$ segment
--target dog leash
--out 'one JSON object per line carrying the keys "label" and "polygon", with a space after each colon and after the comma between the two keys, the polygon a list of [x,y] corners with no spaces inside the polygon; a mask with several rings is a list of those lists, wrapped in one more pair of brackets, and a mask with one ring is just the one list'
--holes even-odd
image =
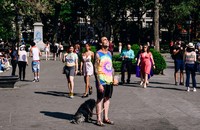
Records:
{"label": "dog leash", "polygon": [[90,113],[94,115],[97,115],[102,113],[105,109],[104,107],[100,113],[93,113],[89,107],[88,108],[88,104],[87,107]]}

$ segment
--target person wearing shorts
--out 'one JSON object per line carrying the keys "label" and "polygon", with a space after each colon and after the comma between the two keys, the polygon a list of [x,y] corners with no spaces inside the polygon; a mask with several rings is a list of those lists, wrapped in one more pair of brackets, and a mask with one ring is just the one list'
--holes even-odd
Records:
{"label": "person wearing shorts", "polygon": [[72,51],[74,51],[74,47],[72,46],[70,46],[68,51],[64,56],[63,62],[65,62],[65,68],[64,68],[66,76],[68,82],[69,94],[69,98],[73,98],[74,96],[73,89],[74,91],[74,77],[76,73],[77,75],[78,67],[78,58],[77,54]]}
{"label": "person wearing shorts", "polygon": [[33,82],[39,82],[39,78],[40,66],[40,59],[41,53],[39,49],[36,45],[34,41],[33,43],[32,41],[30,51],[30,55],[32,58],[32,72],[34,73],[34,77]]}
{"label": "person wearing shorts", "polygon": [[[181,44],[182,44],[181,41],[177,41],[175,45],[174,46],[173,53],[174,57],[174,61],[175,71],[174,73],[175,85],[184,85],[184,73],[183,75],[184,68],[184,64],[185,66],[183,58],[184,53],[184,49]],[[180,70],[180,84],[178,81],[178,73]]]}
{"label": "person wearing shorts", "polygon": [[[97,96],[97,103],[96,108],[97,116],[97,120],[96,124],[99,126],[104,126],[105,124],[109,124],[113,125],[115,123],[108,118],[108,113],[110,104],[110,100],[108,100],[112,97],[113,89],[113,75],[112,60],[112,56],[110,52],[108,51],[109,43],[108,39],[106,37],[102,37],[101,40],[102,44],[102,48],[98,51],[97,52],[95,58],[95,76],[96,80]],[[103,111],[104,117],[102,122],[101,116],[101,112]],[[102,106],[104,106],[104,110],[102,110]]]}

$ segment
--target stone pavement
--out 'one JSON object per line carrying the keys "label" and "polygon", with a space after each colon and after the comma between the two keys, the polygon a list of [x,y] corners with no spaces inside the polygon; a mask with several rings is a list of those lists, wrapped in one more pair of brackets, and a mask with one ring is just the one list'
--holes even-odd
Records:
{"label": "stone pavement", "polygon": [[[75,95],[74,99],[67,98],[68,90],[65,77],[62,73],[62,68],[63,64],[59,61],[49,61],[41,60],[41,74],[39,83],[32,83],[33,75],[29,64],[27,71],[26,81],[21,81],[17,82],[14,89],[0,89],[0,130],[79,130],[79,129],[83,130],[94,129],[99,130],[103,129],[110,130],[189,130],[200,130],[200,89],[197,89],[197,92],[185,92],[186,88],[183,86],[175,86],[173,76],[173,63],[169,55],[166,55],[166,60],[169,67],[164,71],[164,75],[156,75],[151,78],[149,86],[146,90],[138,85],[139,79],[132,75],[131,83],[123,86],[115,86],[113,96],[111,100],[110,114],[110,118],[115,121],[115,125],[111,126],[107,125],[103,128],[97,126],[93,123],[71,124],[70,121],[77,110],[81,103],[90,98],[96,99],[96,92],[93,86],[94,93],[88,98],[82,100],[81,96],[84,91],[84,82],[82,76],[75,76]],[[200,87],[200,75],[197,75],[197,86]],[[11,71],[9,71],[0,75],[10,75]],[[94,77],[91,77],[91,83],[94,87]],[[95,115],[92,119],[96,119]]]}

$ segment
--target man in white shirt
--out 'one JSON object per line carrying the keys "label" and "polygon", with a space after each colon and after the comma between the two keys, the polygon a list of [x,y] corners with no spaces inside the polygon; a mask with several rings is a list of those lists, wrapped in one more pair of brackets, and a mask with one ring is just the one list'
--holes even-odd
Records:
{"label": "man in white shirt", "polygon": [[39,49],[36,45],[35,42],[32,42],[31,44],[30,53],[30,57],[32,57],[32,70],[34,74],[34,78],[33,82],[39,82],[39,78],[40,66],[40,59],[41,53]]}

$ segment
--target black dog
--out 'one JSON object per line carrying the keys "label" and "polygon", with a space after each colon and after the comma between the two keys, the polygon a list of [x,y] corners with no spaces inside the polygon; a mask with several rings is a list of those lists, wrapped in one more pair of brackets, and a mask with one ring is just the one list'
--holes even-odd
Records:
{"label": "black dog", "polygon": [[93,114],[93,110],[96,105],[96,101],[93,99],[89,99],[82,104],[81,105],[78,109],[76,113],[75,112],[74,120],[73,118],[72,123],[77,123],[77,124],[81,123],[85,121],[87,122],[91,121],[91,118]]}

